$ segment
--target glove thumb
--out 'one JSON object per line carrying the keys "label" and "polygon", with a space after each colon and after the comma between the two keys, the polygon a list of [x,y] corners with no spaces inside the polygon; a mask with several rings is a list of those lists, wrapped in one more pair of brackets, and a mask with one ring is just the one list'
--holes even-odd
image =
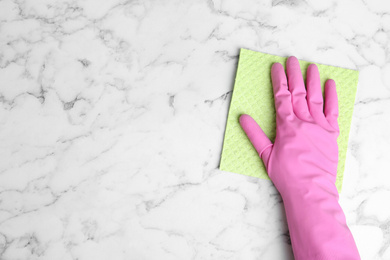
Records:
{"label": "glove thumb", "polygon": [[272,143],[266,135],[261,128],[252,117],[246,114],[244,114],[240,116],[239,121],[242,128],[263,161],[267,169],[267,167],[269,159],[272,149],[273,145]]}

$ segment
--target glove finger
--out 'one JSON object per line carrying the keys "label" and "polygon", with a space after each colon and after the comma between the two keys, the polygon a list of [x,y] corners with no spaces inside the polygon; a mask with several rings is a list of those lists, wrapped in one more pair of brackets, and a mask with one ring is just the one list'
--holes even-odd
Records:
{"label": "glove finger", "polygon": [[[240,124],[242,128],[261,158],[263,159],[262,156],[263,152],[272,146],[272,143],[260,127],[252,117],[248,115],[244,114],[239,117]],[[268,160],[263,162],[266,163],[269,161]]]}
{"label": "glove finger", "polygon": [[317,66],[314,64],[310,64],[307,70],[307,81],[306,85],[307,89],[307,100],[308,106],[310,113],[314,119],[321,122],[325,119],[323,109],[323,99],[321,87],[320,78],[319,72]]}
{"label": "glove finger", "polygon": [[335,81],[330,79],[326,81],[325,86],[325,100],[324,113],[327,120],[332,127],[338,131],[339,130],[338,121],[337,121],[339,113],[338,108],[338,100]]}
{"label": "glove finger", "polygon": [[306,97],[306,91],[299,62],[296,57],[293,56],[288,58],[286,63],[287,71],[288,83],[288,87],[291,93],[292,97],[292,102],[293,110],[297,117],[303,120],[309,120],[311,116],[309,112]]}
{"label": "glove finger", "polygon": [[288,89],[286,75],[283,66],[279,63],[274,63],[271,69],[271,75],[275,102],[275,106],[277,117],[281,119],[293,114],[293,111],[291,101],[291,95]]}

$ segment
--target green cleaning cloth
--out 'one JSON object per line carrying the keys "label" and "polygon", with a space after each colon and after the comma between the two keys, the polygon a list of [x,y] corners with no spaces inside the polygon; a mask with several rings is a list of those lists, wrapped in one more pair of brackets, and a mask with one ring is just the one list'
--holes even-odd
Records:
{"label": "green cleaning cloth", "polygon": [[[271,79],[271,67],[273,63],[279,62],[285,66],[287,58],[253,51],[245,49],[241,49],[232,98],[228,115],[220,165],[220,170],[242,174],[265,179],[269,179],[264,166],[256,151],[240,126],[238,117],[242,114],[249,114],[256,120],[270,140],[274,142],[276,131],[276,120],[273,93]],[[350,128],[358,79],[359,71],[320,64],[316,63],[320,73],[322,89],[327,79],[335,79],[339,103],[339,118],[338,118],[340,133],[338,140],[339,152],[339,161],[337,175],[336,186],[339,192],[341,191]],[[304,79],[306,79],[306,70],[310,62],[304,61],[299,61]]]}

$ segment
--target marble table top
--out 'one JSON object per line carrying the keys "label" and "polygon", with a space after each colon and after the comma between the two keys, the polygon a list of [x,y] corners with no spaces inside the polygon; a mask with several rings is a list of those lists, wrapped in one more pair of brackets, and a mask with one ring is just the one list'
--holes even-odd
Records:
{"label": "marble table top", "polygon": [[363,259],[390,259],[390,7],[386,0],[329,1],[273,0],[264,1],[244,0],[165,1],[117,0],[96,1],[0,0],[0,259],[253,259],[293,259],[282,200],[271,182],[218,170],[226,120],[237,66],[239,49],[244,48],[282,56],[294,55],[300,59],[360,70],[360,76],[350,136],[343,189],[340,202]]}

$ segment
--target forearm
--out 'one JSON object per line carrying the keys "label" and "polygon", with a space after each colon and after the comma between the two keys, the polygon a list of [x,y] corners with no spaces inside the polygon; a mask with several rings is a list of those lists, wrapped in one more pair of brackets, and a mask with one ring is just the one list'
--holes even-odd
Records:
{"label": "forearm", "polygon": [[351,233],[346,223],[345,216],[341,207],[338,202],[338,193],[335,185],[333,190],[325,189],[317,185],[305,185],[297,189],[291,189],[288,193],[282,195],[285,207],[287,218],[294,254],[296,260],[317,259],[324,260],[330,259],[334,260],[341,259],[345,260],[349,259],[353,260],[360,259],[357,248]]}

